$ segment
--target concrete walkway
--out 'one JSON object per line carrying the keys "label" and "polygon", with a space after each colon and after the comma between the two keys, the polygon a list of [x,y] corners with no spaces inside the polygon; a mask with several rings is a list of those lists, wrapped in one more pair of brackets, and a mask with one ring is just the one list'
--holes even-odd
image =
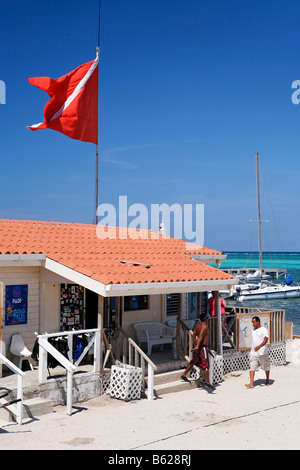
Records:
{"label": "concrete walkway", "polygon": [[0,448],[10,450],[18,449],[71,450],[107,449],[112,450],[152,450],[247,449],[276,449],[280,450],[293,449],[300,450],[300,339],[287,342],[287,366],[273,367],[271,371],[271,383],[269,387],[264,386],[264,373],[260,370],[256,375],[255,388],[248,390],[245,386],[249,378],[249,372],[235,372],[227,375],[224,380],[213,393],[206,391],[203,387],[166,395],[153,401],[142,400],[131,402],[124,402],[105,396],[90,400],[75,407],[72,417],[66,415],[66,406],[54,407],[54,413],[41,416],[39,419],[27,419],[22,427],[14,423],[0,422]]}

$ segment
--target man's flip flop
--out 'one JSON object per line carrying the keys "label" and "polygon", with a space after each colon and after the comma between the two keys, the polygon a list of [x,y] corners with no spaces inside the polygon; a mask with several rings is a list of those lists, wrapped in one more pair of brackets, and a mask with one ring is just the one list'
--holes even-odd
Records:
{"label": "man's flip flop", "polygon": [[253,389],[255,387],[248,384],[245,384],[245,387],[249,389]]}
{"label": "man's flip flop", "polygon": [[186,382],[191,382],[187,379],[188,378],[182,375],[180,378],[182,378],[180,379]]}
{"label": "man's flip flop", "polygon": [[208,388],[208,389],[215,390],[215,387],[213,385],[205,383],[204,386]]}

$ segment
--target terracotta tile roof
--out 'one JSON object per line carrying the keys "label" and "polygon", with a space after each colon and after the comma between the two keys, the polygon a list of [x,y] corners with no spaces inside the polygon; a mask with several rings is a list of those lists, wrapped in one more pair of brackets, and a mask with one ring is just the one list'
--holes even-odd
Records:
{"label": "terracotta tile roof", "polygon": [[194,254],[201,255],[223,255],[223,252],[217,250],[202,246],[192,243],[187,243],[186,246],[185,253],[189,254],[190,255]]}
{"label": "terracotta tile roof", "polygon": [[99,237],[100,226],[91,225],[74,223],[44,222],[0,219],[0,254],[45,254],[49,258],[59,263],[105,284],[175,282],[235,279],[230,275],[198,261],[192,260],[186,253],[186,243],[182,240],[171,238],[156,234],[147,230],[140,230],[138,233],[134,230],[110,227],[104,232],[104,236],[111,236],[115,235],[115,239]]}

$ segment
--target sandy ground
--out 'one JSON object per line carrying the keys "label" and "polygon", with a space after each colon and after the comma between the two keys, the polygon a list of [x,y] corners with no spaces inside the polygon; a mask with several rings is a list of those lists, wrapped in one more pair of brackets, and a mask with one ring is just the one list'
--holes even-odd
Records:
{"label": "sandy ground", "polygon": [[215,392],[209,393],[203,387],[165,395],[153,401],[141,400],[126,402],[105,396],[93,399],[74,407],[73,416],[67,416],[65,406],[54,407],[54,413],[41,416],[39,419],[26,419],[22,427],[17,424],[0,421],[0,450],[7,450],[104,450],[166,450],[196,450],[200,449],[237,450],[263,449],[300,450],[300,339],[287,343],[287,366],[272,367],[269,387],[264,386],[264,374],[261,370],[255,374],[255,389],[246,389],[245,385],[249,378],[249,372],[235,372],[226,376],[224,381],[216,387]]}

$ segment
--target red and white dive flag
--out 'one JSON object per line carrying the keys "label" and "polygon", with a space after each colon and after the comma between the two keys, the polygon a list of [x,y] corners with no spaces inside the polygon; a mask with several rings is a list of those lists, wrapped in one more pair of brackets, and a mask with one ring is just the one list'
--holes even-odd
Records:
{"label": "red and white dive flag", "polygon": [[80,66],[66,75],[56,79],[45,77],[28,78],[29,83],[45,91],[50,95],[51,99],[46,105],[44,109],[44,122],[30,126],[27,129],[36,130],[49,128],[60,132],[71,138],[96,144],[98,143],[98,68],[99,58],[96,59]]}

